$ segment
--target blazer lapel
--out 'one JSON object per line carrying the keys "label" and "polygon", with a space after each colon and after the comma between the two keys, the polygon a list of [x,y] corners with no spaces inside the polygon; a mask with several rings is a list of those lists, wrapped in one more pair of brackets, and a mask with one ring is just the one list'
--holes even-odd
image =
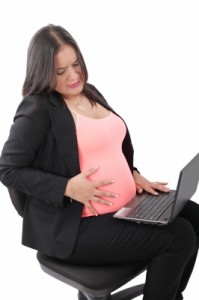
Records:
{"label": "blazer lapel", "polygon": [[78,149],[75,124],[71,114],[67,107],[61,104],[56,96],[52,95],[49,99],[51,103],[50,111],[50,115],[53,133],[58,145],[61,154],[72,176],[77,175],[80,171],[79,161],[78,154]]}

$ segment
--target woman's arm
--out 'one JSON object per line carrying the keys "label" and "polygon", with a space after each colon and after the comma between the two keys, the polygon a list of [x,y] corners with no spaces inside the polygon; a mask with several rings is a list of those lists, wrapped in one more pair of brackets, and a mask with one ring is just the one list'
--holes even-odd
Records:
{"label": "woman's arm", "polygon": [[0,159],[0,179],[3,184],[8,187],[14,188],[26,194],[52,203],[58,205],[63,205],[63,198],[68,179],[64,177],[55,175],[44,171],[34,167],[33,164],[40,148],[47,136],[49,128],[49,120],[47,112],[42,105],[40,100],[36,97],[31,96],[22,101],[18,109],[7,141],[4,145]]}

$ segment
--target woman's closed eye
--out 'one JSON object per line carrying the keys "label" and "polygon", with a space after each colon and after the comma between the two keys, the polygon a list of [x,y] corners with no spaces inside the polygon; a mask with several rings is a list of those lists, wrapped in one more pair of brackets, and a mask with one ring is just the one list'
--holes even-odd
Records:
{"label": "woman's closed eye", "polygon": [[75,67],[80,65],[79,61],[75,61],[77,62],[73,63],[74,68]]}
{"label": "woman's closed eye", "polygon": [[[66,68],[58,68],[56,69],[56,73],[57,75],[61,75],[65,73],[68,67],[64,67]],[[75,67],[73,68],[78,67],[80,66],[79,60],[75,61],[72,65],[72,67]]]}
{"label": "woman's closed eye", "polygon": [[61,75],[65,73],[66,69],[67,68],[59,68],[61,69],[57,69],[56,72],[57,75]]}

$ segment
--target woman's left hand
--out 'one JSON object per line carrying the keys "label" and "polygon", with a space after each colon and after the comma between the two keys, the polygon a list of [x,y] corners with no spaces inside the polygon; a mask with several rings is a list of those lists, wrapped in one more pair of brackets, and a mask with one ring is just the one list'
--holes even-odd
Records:
{"label": "woman's left hand", "polygon": [[151,182],[144,177],[136,171],[133,171],[133,175],[136,186],[136,190],[139,194],[145,191],[151,194],[156,195],[158,194],[157,190],[161,191],[162,192],[169,192],[169,188],[165,186],[169,183],[165,182]]}

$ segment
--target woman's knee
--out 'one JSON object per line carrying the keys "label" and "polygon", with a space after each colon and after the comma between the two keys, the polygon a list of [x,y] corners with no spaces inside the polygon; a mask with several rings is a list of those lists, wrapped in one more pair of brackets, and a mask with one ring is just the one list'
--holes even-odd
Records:
{"label": "woman's knee", "polygon": [[199,205],[195,202],[190,200],[186,205],[181,212],[179,216],[187,220],[192,226],[194,230],[197,237],[199,237]]}
{"label": "woman's knee", "polygon": [[196,243],[196,238],[194,230],[192,226],[186,219],[179,217],[177,217],[175,221],[171,224],[168,226],[170,226],[171,238],[172,242],[170,243],[177,249],[182,252],[183,252],[185,256],[187,254],[188,256],[192,254],[194,251]]}

